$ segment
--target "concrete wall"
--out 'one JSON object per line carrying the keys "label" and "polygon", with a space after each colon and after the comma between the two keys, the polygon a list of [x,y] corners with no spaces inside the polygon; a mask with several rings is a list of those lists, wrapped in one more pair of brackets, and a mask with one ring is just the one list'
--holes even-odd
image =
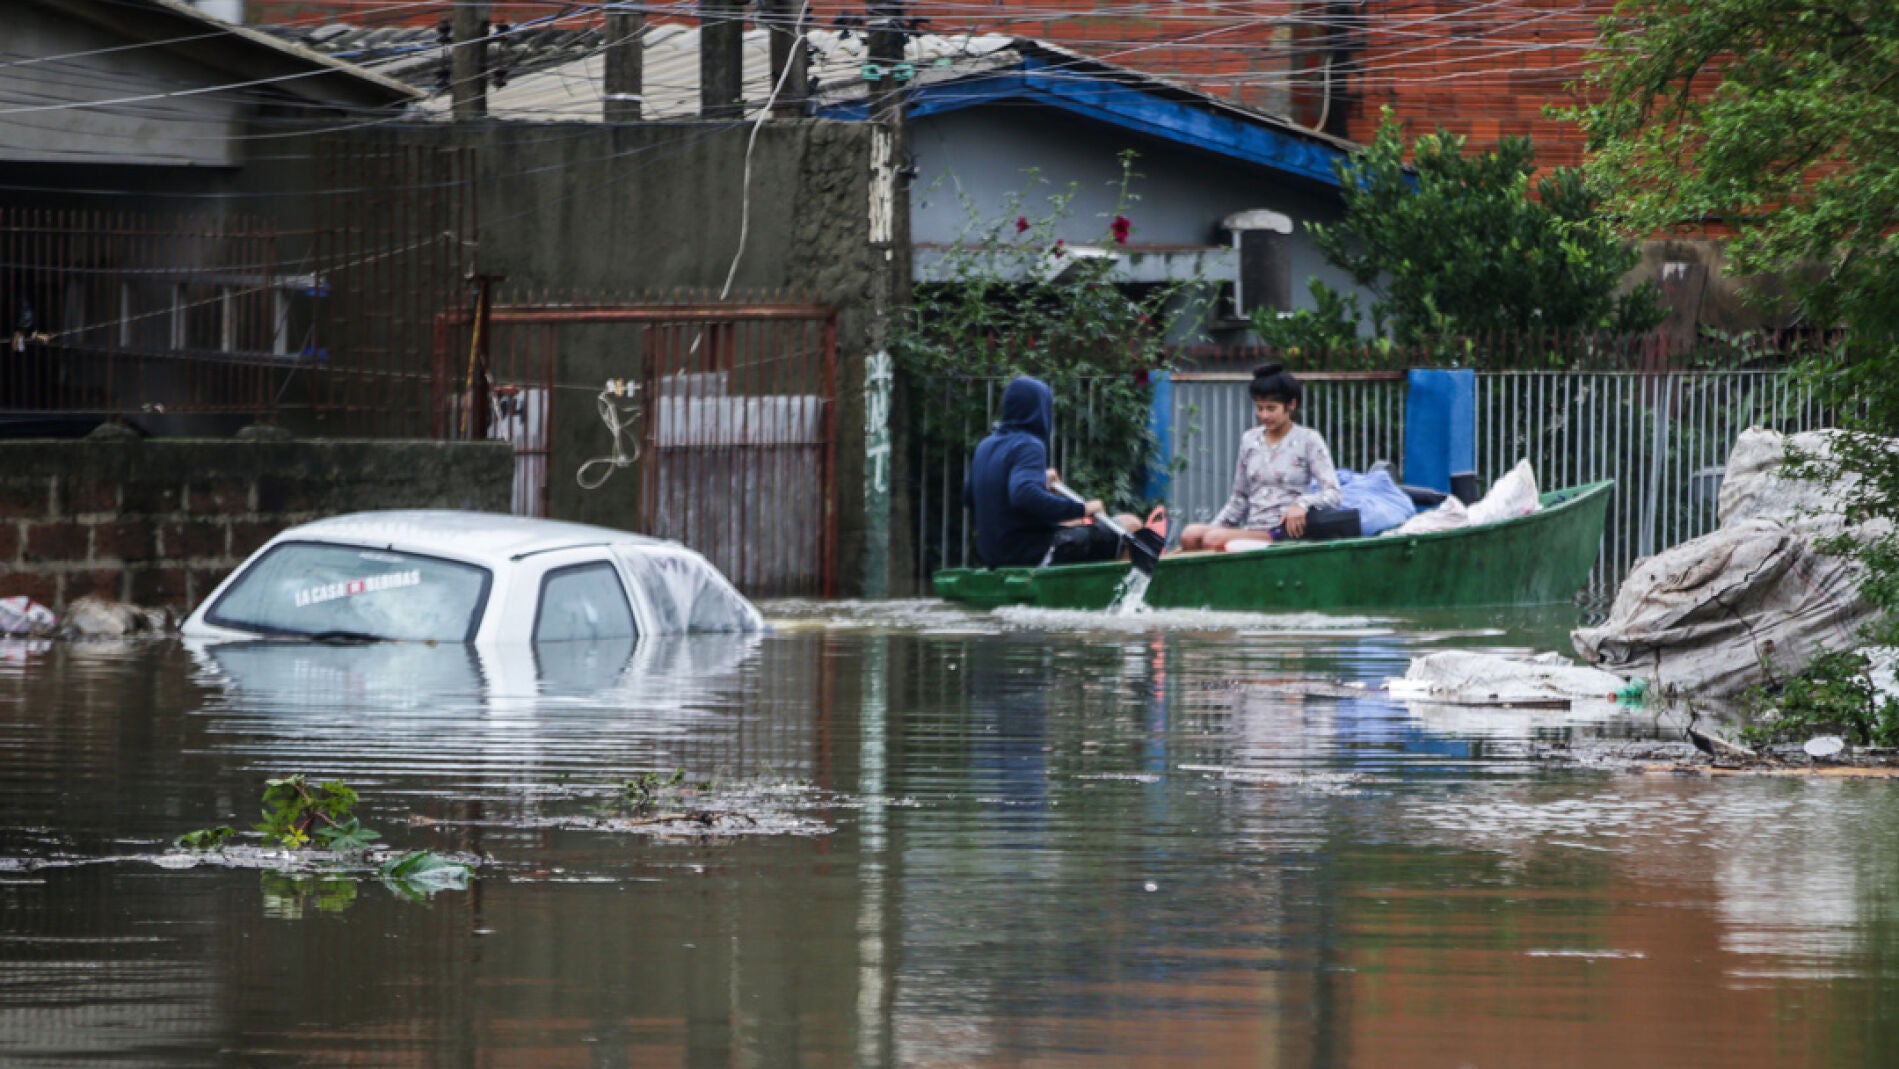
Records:
{"label": "concrete wall", "polygon": [[[478,241],[471,258],[482,272],[504,276],[499,299],[520,299],[541,290],[621,301],[686,292],[717,294],[738,247],[749,126],[698,123],[598,124],[517,124],[497,123],[414,126],[393,133],[401,143],[472,146],[478,162]],[[733,290],[735,298],[775,293],[837,309],[839,343],[838,478],[841,489],[840,576],[846,592],[865,588],[863,402],[866,361],[877,348],[875,294],[884,273],[908,274],[907,255],[884,256],[870,241],[871,124],[812,121],[772,121],[760,129],[751,159],[750,220]],[[622,470],[597,491],[581,490],[574,474],[584,461],[610,453],[611,439],[595,411],[595,395],[608,378],[637,378],[641,369],[638,326],[567,328],[560,330],[549,481],[553,516],[626,528],[637,528],[638,472]],[[261,186],[298,179],[264,166],[249,180]],[[387,128],[365,136],[390,138]]]}
{"label": "concrete wall", "polygon": [[[476,236],[462,266],[500,275],[503,301],[540,291],[624,301],[686,291],[717,293],[737,247],[749,126],[723,124],[492,124],[379,125],[352,135],[368,146],[466,146],[475,150]],[[750,215],[745,252],[734,281],[734,297],[773,293],[837,309],[839,342],[838,477],[842,490],[839,573],[847,593],[874,587],[865,569],[881,567],[865,541],[864,393],[865,363],[880,346],[878,303],[890,277],[908,279],[908,248],[874,247],[870,239],[871,124],[775,120],[761,128],[751,158]],[[100,207],[208,213],[234,208],[268,214],[289,235],[310,234],[318,221],[316,189],[323,183],[321,140],[334,134],[288,137],[281,121],[257,126],[273,137],[245,144],[252,156],[236,171],[178,167],[102,172],[52,164],[30,166],[26,183],[49,190],[121,187],[138,195],[107,198],[0,194],[0,200],[40,207]],[[594,409],[594,395],[606,379],[638,377],[637,327],[565,330],[561,333],[549,482],[554,516],[623,527],[636,527],[637,475],[623,470],[598,491],[582,491],[573,476],[580,463],[610,452],[610,440]],[[351,321],[380,322],[434,314],[422,301],[392,292],[389,313],[352,308]],[[295,414],[301,380],[290,380],[281,421],[310,437],[340,432]],[[371,230],[386,223],[387,209],[370,203],[352,240],[369,249],[409,241],[378,242]],[[307,240],[287,235],[277,253],[287,263],[307,263]],[[158,427],[160,433],[218,433],[209,417],[184,417],[191,425]],[[451,279],[451,299],[457,305],[467,294]],[[417,372],[427,372],[429,353],[417,352]],[[907,561],[911,554],[893,550],[890,560]],[[338,367],[354,358],[338,351]]]}
{"label": "concrete wall", "polygon": [[0,596],[25,595],[60,610],[78,596],[99,596],[182,610],[192,608],[248,554],[285,527],[341,512],[383,508],[467,508],[507,512],[512,479],[513,459],[506,444],[393,441],[278,442],[163,440],[121,442],[23,440],[0,443]]}

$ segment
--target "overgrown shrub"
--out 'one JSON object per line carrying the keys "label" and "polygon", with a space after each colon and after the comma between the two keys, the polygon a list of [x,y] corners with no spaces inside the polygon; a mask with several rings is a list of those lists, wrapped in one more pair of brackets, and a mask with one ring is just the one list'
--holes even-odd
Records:
{"label": "overgrown shrub", "polygon": [[1114,215],[1103,219],[1099,238],[1077,248],[1057,235],[1072,212],[1077,187],[1046,193],[1045,209],[1030,207],[1030,193],[1045,190],[1046,182],[1031,171],[1029,192],[1014,194],[993,217],[965,201],[968,222],[959,240],[945,252],[937,281],[919,285],[894,339],[893,354],[907,374],[913,425],[932,450],[965,455],[987,434],[1006,379],[1026,373],[1043,379],[1055,393],[1059,437],[1066,446],[1064,479],[1087,494],[1124,506],[1137,504],[1139,483],[1152,450],[1150,371],[1169,367],[1169,333],[1198,314],[1196,280],[1140,286],[1127,285],[1117,251],[1139,225],[1132,153],[1125,153]]}
{"label": "overgrown shrub", "polygon": [[1884,747],[1899,746],[1899,701],[1879,698],[1868,672],[1868,660],[1862,655],[1849,652],[1829,652],[1814,658],[1804,671],[1786,681],[1775,691],[1761,690],[1750,695],[1747,701],[1755,718],[1771,718],[1743,730],[1743,739],[1753,745],[1782,741],[1801,741],[1819,734],[1839,734],[1855,745]]}

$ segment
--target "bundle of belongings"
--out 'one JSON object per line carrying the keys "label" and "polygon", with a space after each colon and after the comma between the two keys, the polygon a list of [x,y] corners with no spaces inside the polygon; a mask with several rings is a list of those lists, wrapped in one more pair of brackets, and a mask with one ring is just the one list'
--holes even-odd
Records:
{"label": "bundle of belongings", "polygon": [[1850,529],[1841,507],[1841,490],[1781,475],[1790,444],[1803,455],[1826,457],[1838,432],[1817,430],[1790,437],[1755,427],[1741,434],[1727,462],[1718,500],[1718,530],[1639,561],[1621,587],[1607,619],[1600,626],[1574,631],[1571,642],[1586,661],[1623,676],[1644,676],[1664,692],[1725,699],[1800,671],[1819,651],[1849,649],[1858,644],[1856,633],[1875,613],[1859,594],[1862,571],[1852,560],[1820,554],[1815,543],[1842,532],[1875,538],[1890,530],[1890,520],[1875,519]]}
{"label": "bundle of belongings", "polygon": [[[1336,471],[1341,489],[1341,504],[1335,509],[1316,509],[1311,512],[1310,539],[1424,533],[1477,525],[1534,513],[1541,507],[1536,477],[1526,459],[1502,478],[1483,497],[1471,504],[1456,494],[1448,495],[1399,484],[1393,477],[1388,464],[1381,461],[1364,474],[1343,468]],[[1264,541],[1229,543],[1229,549],[1245,549],[1270,544]],[[1461,492],[1474,499],[1475,493],[1466,486]],[[1427,503],[1433,506],[1420,512],[1420,505]]]}
{"label": "bundle of belongings", "polygon": [[1508,473],[1498,480],[1482,498],[1471,504],[1454,494],[1446,497],[1437,505],[1384,532],[1393,535],[1423,534],[1485,524],[1531,514],[1540,509],[1540,494],[1534,473],[1527,459],[1521,461]]}

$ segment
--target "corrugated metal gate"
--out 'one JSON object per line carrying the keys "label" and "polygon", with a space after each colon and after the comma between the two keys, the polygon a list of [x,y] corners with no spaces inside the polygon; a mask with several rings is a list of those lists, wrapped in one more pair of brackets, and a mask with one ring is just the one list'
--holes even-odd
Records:
{"label": "corrugated metal gate", "polygon": [[613,346],[636,374],[610,403],[631,425],[625,458],[637,481],[637,531],[679,541],[701,552],[747,593],[756,596],[827,595],[835,593],[838,509],[835,470],[836,325],[832,309],[808,304],[710,304],[498,303],[483,312],[479,297],[472,306],[439,316],[434,366],[436,434],[443,436],[504,438],[516,443],[516,512],[546,515],[555,396],[596,395],[604,385],[559,382],[556,369],[561,328],[581,325],[630,327],[627,340]]}

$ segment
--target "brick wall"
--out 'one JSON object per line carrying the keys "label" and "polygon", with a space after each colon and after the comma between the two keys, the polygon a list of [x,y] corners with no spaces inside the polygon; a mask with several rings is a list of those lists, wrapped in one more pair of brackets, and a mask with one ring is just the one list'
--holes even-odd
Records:
{"label": "brick wall", "polygon": [[0,441],[0,596],[25,595],[61,611],[78,596],[98,596],[184,610],[196,605],[244,557],[287,526],[338,513],[377,508],[470,508],[504,512],[509,508],[513,474],[512,449],[504,442],[325,441],[275,442],[153,440],[149,441]]}

